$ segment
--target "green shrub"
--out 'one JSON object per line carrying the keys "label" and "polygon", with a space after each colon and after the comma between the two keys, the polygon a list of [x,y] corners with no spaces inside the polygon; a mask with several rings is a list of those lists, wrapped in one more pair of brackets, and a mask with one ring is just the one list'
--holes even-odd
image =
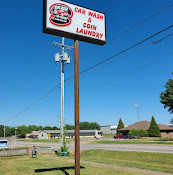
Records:
{"label": "green shrub", "polygon": [[60,149],[60,152],[68,152],[68,147],[64,146],[63,145]]}
{"label": "green shrub", "polygon": [[138,132],[139,136],[144,137],[148,137],[148,134],[147,130],[143,129],[140,129]]}
{"label": "green shrub", "polygon": [[135,129],[137,128],[133,128],[129,131],[129,135],[134,136],[139,136],[139,130]]}

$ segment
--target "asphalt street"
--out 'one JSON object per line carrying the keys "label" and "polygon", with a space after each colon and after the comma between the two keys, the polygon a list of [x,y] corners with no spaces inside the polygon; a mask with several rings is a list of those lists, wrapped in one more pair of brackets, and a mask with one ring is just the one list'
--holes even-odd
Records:
{"label": "asphalt street", "polygon": [[[173,153],[173,145],[159,145],[135,144],[91,144],[83,142],[81,142],[80,145],[80,149],[82,150],[99,149],[111,150],[126,151],[134,151],[151,152],[168,153]],[[59,150],[60,146],[60,144],[58,143],[40,142],[33,142],[17,141],[17,145],[23,146],[27,146],[34,147],[32,146],[41,147],[51,147],[49,148],[41,148],[37,150],[39,151],[46,151]],[[74,142],[71,142],[69,145],[69,149],[70,151],[74,150]]]}

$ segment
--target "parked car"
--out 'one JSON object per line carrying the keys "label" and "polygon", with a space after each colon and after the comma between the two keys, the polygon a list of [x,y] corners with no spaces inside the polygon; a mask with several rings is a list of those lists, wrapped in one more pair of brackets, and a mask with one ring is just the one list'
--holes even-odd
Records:
{"label": "parked car", "polygon": [[113,137],[115,139],[124,138],[124,135],[122,135],[118,134]]}
{"label": "parked car", "polygon": [[124,139],[131,139],[131,136],[129,135],[124,135]]}
{"label": "parked car", "polygon": [[124,135],[124,139],[136,139],[140,138],[140,136],[128,135]]}

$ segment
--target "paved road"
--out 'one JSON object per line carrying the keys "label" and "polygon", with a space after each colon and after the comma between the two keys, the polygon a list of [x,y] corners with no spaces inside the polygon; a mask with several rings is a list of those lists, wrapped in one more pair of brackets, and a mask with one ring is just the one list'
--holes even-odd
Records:
{"label": "paved road", "polygon": [[[81,150],[99,149],[111,150],[128,151],[134,151],[151,152],[168,153],[173,153],[173,145],[150,145],[144,144],[146,145],[134,144],[90,144],[81,142],[80,147]],[[17,145],[30,146],[47,147],[51,147],[49,148],[42,148],[37,151],[44,151],[59,150],[60,146],[60,144],[58,143],[40,142],[29,142],[17,141]],[[74,144],[72,141],[69,146],[69,150],[74,150]]]}

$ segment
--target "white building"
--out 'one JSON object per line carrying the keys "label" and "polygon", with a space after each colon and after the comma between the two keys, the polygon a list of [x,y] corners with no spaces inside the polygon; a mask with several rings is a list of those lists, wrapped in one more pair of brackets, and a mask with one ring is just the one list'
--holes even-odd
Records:
{"label": "white building", "polygon": [[117,132],[117,125],[105,125],[107,126],[102,126],[100,127],[100,131],[104,134],[116,134]]}
{"label": "white building", "polygon": [[[34,135],[35,134],[38,134],[33,136],[35,137],[30,137],[33,135],[32,133],[30,134],[26,134],[26,137],[31,138],[45,139],[49,139],[49,138],[51,139],[60,138],[60,130],[45,130],[41,131],[35,132],[33,130]],[[100,131],[96,130],[80,130],[80,137],[94,137],[94,136],[98,131],[98,135],[99,133],[102,137],[103,133],[99,130]],[[74,138],[75,136],[75,131],[73,130],[69,130],[65,131],[66,135],[65,133],[66,138]]]}

